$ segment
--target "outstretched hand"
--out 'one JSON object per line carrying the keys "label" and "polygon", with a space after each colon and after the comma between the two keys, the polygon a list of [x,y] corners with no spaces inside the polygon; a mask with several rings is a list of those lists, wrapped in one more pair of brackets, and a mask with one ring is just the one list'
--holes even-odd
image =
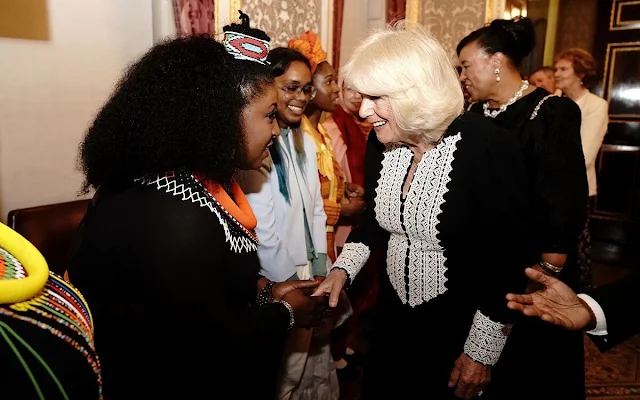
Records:
{"label": "outstretched hand", "polygon": [[324,281],[323,280],[312,295],[313,296],[322,296],[329,295],[329,306],[333,308],[337,306],[341,292],[345,284],[347,277],[347,275],[345,271],[341,269],[333,269]]}
{"label": "outstretched hand", "polygon": [[593,324],[594,320],[590,309],[576,294],[571,288],[558,279],[531,268],[526,268],[525,273],[530,279],[540,284],[542,288],[529,294],[507,294],[507,307],[521,312],[526,316],[535,317],[570,330],[581,330]]}

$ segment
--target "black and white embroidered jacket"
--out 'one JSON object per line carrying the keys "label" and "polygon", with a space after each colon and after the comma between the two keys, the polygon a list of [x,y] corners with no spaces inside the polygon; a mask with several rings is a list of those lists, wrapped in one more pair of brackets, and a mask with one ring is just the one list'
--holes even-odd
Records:
{"label": "black and white embroidered jacket", "polygon": [[419,163],[406,198],[402,197],[402,189],[413,159],[413,152],[402,144],[387,145],[382,153],[369,143],[367,151],[367,213],[362,223],[350,235],[334,268],[344,268],[351,279],[355,277],[381,239],[388,237],[386,272],[397,295],[406,306],[416,308],[449,291],[459,298],[467,298],[468,306],[476,309],[464,350],[474,360],[489,365],[495,364],[508,337],[510,311],[506,308],[505,293],[523,289],[525,268],[534,264],[536,260],[528,236],[528,217],[527,182],[520,148],[511,135],[476,115],[465,113],[453,122],[438,145],[426,153]]}

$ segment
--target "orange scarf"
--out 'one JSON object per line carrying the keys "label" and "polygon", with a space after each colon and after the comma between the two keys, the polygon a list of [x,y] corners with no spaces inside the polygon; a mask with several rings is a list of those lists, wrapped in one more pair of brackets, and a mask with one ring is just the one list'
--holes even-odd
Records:
{"label": "orange scarf", "polygon": [[252,233],[257,225],[257,220],[245,195],[239,185],[235,180],[232,182],[231,191],[234,198],[233,200],[219,183],[196,176],[196,177],[229,215],[245,228]]}

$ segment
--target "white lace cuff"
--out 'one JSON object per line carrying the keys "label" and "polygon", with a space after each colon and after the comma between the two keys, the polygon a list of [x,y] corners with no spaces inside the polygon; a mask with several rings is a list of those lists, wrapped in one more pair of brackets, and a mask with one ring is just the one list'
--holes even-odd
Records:
{"label": "white lace cuff", "polygon": [[464,353],[475,361],[487,365],[495,365],[497,362],[508,337],[511,328],[511,324],[503,324],[492,320],[477,310],[473,320],[473,323],[464,346]]}
{"label": "white lace cuff", "polygon": [[341,253],[333,265],[332,269],[339,268],[344,269],[347,273],[352,282],[369,257],[371,252],[368,246],[362,243],[346,243],[343,248]]}

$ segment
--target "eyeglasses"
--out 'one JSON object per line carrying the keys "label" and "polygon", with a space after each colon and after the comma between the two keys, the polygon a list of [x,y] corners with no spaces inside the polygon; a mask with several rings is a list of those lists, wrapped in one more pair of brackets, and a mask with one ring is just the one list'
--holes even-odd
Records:
{"label": "eyeglasses", "polygon": [[297,98],[301,93],[310,100],[314,99],[317,93],[317,89],[311,85],[298,86],[300,85],[288,85],[286,86],[279,87],[284,93],[285,97],[289,100]]}

